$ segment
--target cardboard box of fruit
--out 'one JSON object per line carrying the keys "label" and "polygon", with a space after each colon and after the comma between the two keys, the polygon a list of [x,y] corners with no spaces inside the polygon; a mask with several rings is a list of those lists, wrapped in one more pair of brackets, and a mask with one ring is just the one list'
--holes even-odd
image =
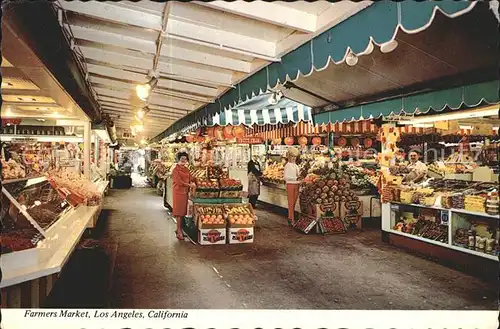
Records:
{"label": "cardboard box of fruit", "polygon": [[198,225],[198,229],[205,228],[226,228],[226,223],[224,211],[224,207],[221,205],[211,205],[198,204],[194,205],[195,219]]}
{"label": "cardboard box of fruit", "polygon": [[243,188],[241,181],[239,180],[228,178],[223,178],[225,179],[220,179],[219,182],[220,190],[225,191],[241,191]]}
{"label": "cardboard box of fruit", "polygon": [[212,180],[200,179],[196,181],[196,191],[218,191],[219,189],[219,185],[217,180]]}
{"label": "cardboard box of fruit", "polygon": [[230,205],[224,205],[224,211],[226,215],[228,226],[237,228],[240,227],[253,227],[255,224],[255,215],[252,208],[250,204],[234,204]]}

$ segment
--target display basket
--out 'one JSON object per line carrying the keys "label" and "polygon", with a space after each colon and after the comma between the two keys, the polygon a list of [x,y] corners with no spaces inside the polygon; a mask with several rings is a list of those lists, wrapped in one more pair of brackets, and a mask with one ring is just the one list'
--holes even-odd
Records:
{"label": "display basket", "polygon": [[[224,209],[223,205],[201,204],[195,204],[193,208],[195,216],[195,221],[197,224],[198,228],[225,228],[226,224]],[[224,221],[224,224],[202,223],[201,218],[202,215],[215,216],[221,216]]]}
{"label": "display basket", "polygon": [[223,191],[241,191],[243,190],[243,186],[241,185],[237,185],[239,186],[220,186],[220,190]]}
{"label": "display basket", "polygon": [[479,196],[468,196],[470,195],[464,197],[464,209],[469,211],[486,212],[486,198]]}
{"label": "display basket", "polygon": [[436,196],[428,196],[420,199],[420,203],[423,205],[431,207],[434,206],[434,205],[436,201]]}
{"label": "display basket", "polygon": [[[229,228],[230,227],[253,227],[255,224],[255,214],[250,204],[246,204],[240,203],[238,204],[225,204],[224,207],[224,211]],[[233,208],[237,208],[242,209],[242,211],[237,213],[234,213],[234,215],[248,215],[252,217],[253,219],[251,224],[240,224],[232,223],[229,219],[229,214],[232,214],[232,210]]]}
{"label": "display basket", "polygon": [[450,208],[460,209],[464,209],[465,205],[465,196],[462,194],[455,194],[451,196],[451,206]]}
{"label": "display basket", "polygon": [[221,190],[220,193],[220,198],[241,198],[242,191],[240,190]]}
{"label": "display basket", "polygon": [[393,194],[393,201],[397,202],[401,202],[401,195],[402,189],[399,188],[395,188]]}
{"label": "display basket", "polygon": [[442,195],[441,198],[441,207],[448,209],[452,208],[452,196],[450,195]]}
{"label": "display basket", "polygon": [[360,189],[354,189],[353,192],[355,195],[360,196],[368,195],[371,191],[371,189],[369,188],[362,188]]}
{"label": "display basket", "polygon": [[212,199],[219,198],[219,191],[217,190],[202,190],[197,189],[194,193],[194,198],[199,199]]}
{"label": "display basket", "polygon": [[395,188],[387,185],[383,187],[382,192],[381,199],[382,203],[389,203],[393,201],[394,199],[394,192]]}
{"label": "display basket", "polygon": [[401,191],[400,194],[400,202],[406,204],[411,204],[413,199],[414,191]]}

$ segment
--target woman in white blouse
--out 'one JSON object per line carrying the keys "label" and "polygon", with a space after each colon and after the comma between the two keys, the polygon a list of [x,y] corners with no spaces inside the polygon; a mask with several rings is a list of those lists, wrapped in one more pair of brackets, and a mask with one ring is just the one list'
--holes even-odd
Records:
{"label": "woman in white blouse", "polygon": [[288,220],[290,224],[294,221],[295,207],[299,194],[299,169],[296,163],[297,158],[299,154],[298,150],[294,148],[290,148],[287,153],[288,161],[284,168],[284,179],[286,183],[286,187],[288,202]]}

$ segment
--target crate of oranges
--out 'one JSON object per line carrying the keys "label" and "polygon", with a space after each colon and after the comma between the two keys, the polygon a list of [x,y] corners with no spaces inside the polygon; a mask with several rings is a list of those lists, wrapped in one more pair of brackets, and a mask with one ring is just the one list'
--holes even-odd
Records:
{"label": "crate of oranges", "polygon": [[196,220],[199,228],[226,228],[226,222],[224,214],[224,207],[221,205],[212,205],[196,204],[194,207],[194,211],[196,216]]}
{"label": "crate of oranges", "polygon": [[255,223],[255,215],[252,208],[251,208],[250,204],[228,204],[224,206],[224,211],[226,215],[227,221],[229,226],[234,227],[253,227]]}

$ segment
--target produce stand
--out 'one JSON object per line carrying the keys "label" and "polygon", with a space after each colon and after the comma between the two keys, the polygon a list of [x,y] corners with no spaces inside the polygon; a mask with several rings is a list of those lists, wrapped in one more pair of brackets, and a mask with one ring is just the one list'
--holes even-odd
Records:
{"label": "produce stand", "polygon": [[95,218],[99,215],[100,205],[86,205],[91,203],[83,202],[79,204],[74,203],[76,199],[75,193],[63,194],[67,189],[60,186],[54,186],[53,182],[44,177],[38,178],[3,182],[2,193],[2,219],[3,223],[2,238],[2,281],[0,285],[2,292],[2,307],[39,308],[52,288],[55,281],[87,228],[91,226]]}
{"label": "produce stand", "polygon": [[201,245],[213,245],[247,243],[254,243],[254,235],[255,215],[250,205],[241,203],[228,203],[210,204],[193,202],[193,211],[192,216],[185,217],[183,223],[183,230],[192,240],[196,241]]}

